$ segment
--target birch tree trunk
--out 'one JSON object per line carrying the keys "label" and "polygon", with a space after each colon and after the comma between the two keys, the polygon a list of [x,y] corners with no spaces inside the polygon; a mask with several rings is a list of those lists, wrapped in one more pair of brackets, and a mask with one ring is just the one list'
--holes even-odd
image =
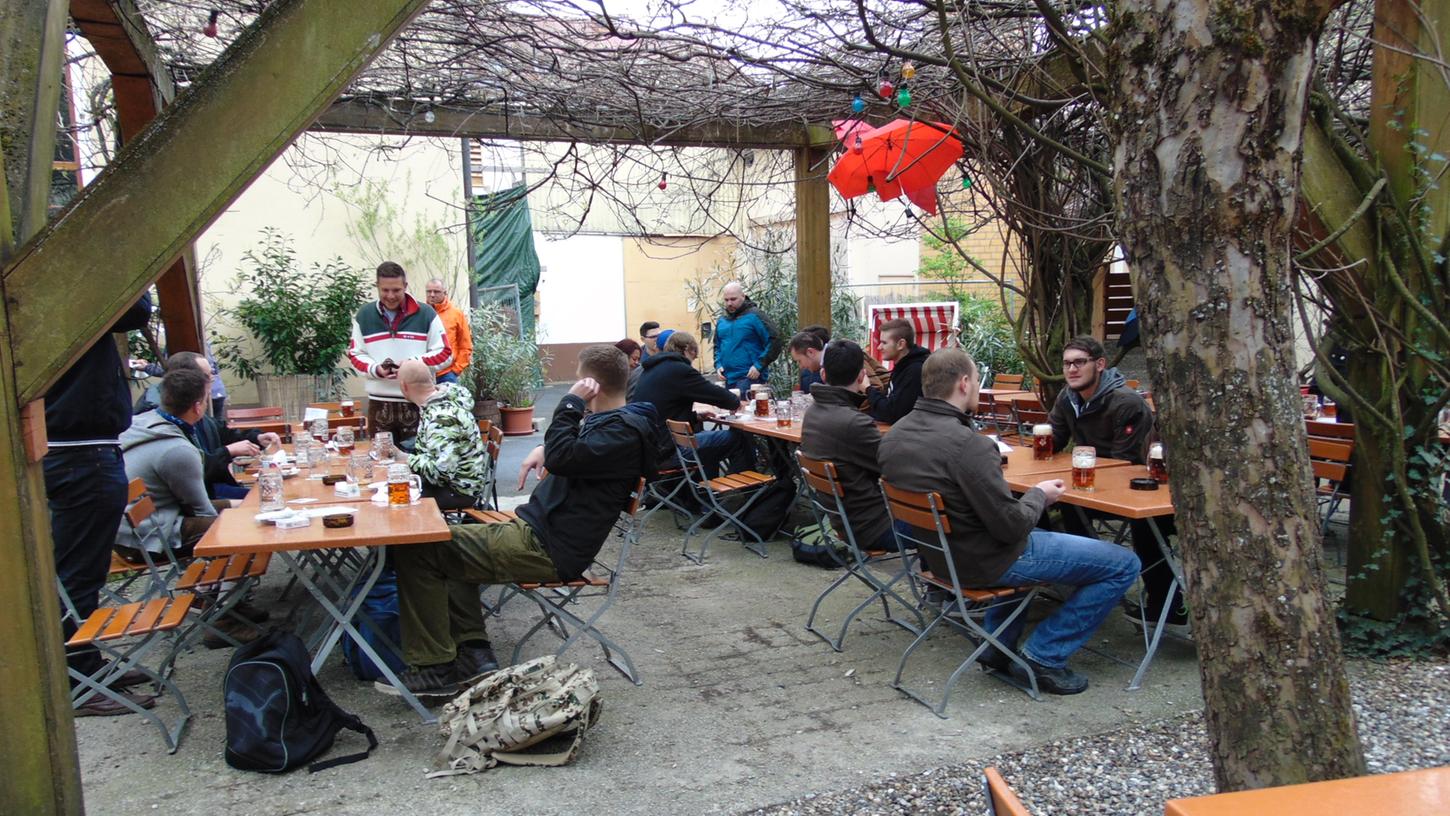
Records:
{"label": "birch tree trunk", "polygon": [[1120,235],[1133,271],[1148,359],[1167,451],[1217,781],[1221,791],[1286,784],[1365,773],[1338,636],[1326,596],[1291,332],[1290,229],[1298,185],[1299,152],[1313,48],[1333,0],[1269,0],[1259,3],[1221,3],[1204,0],[1124,0],[1116,11],[1109,70]]}

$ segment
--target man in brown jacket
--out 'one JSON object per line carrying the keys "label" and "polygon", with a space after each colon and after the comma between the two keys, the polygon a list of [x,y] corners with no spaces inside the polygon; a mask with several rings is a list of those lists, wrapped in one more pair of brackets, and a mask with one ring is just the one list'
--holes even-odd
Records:
{"label": "man in brown jacket", "polygon": [[847,340],[835,340],[819,354],[824,381],[816,383],[810,391],[814,401],[802,419],[801,453],[814,459],[831,461],[836,465],[843,492],[843,503],[858,546],[866,550],[897,550],[897,542],[879,487],[878,449],[882,437],[874,421],[860,410],[868,381],[865,352],[858,344]]}
{"label": "man in brown jacket", "polygon": [[[1077,588],[1062,606],[1039,624],[1018,652],[1034,669],[1040,690],[1056,694],[1075,694],[1087,689],[1088,679],[1067,667],[1067,659],[1087,641],[1137,578],[1140,560],[1126,549],[1094,539],[1033,528],[1043,511],[1065,492],[1062,480],[1044,480],[1017,499],[1004,481],[996,443],[971,429],[970,416],[977,406],[979,383],[976,365],[967,353],[953,347],[933,352],[922,368],[922,397],[912,412],[895,424],[879,446],[882,477],[895,486],[911,491],[939,493],[946,505],[951,526],[948,542],[958,577],[966,587],[1023,586],[1039,583],[1066,584]],[[993,648],[980,659],[992,670],[1009,670],[1025,683],[1027,673]],[[1000,639],[1009,646],[1017,644],[1026,616],[1019,616]],[[1004,606],[987,611],[984,624],[993,631],[1009,614]],[[928,553],[927,564],[936,574],[946,574],[946,568]]]}

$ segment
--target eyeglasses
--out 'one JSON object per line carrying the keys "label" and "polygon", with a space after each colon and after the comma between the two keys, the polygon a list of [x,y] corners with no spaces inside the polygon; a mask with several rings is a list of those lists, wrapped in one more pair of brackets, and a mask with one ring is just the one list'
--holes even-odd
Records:
{"label": "eyeglasses", "polygon": [[1086,358],[1064,359],[1062,365],[1064,370],[1076,369],[1092,363],[1099,358],[1093,357],[1084,357]]}
{"label": "eyeglasses", "polygon": [[659,333],[657,332],[653,334],[644,335],[644,339],[649,340],[657,340]]}

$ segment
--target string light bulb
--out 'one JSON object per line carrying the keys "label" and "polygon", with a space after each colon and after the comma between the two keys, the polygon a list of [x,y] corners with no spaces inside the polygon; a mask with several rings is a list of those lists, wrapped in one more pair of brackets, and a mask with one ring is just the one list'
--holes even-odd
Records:
{"label": "string light bulb", "polygon": [[855,137],[852,147],[853,153],[859,154],[863,152],[864,145],[862,137],[858,134]]}
{"label": "string light bulb", "polygon": [[858,92],[853,99],[851,105],[853,112],[858,114],[863,112],[867,105],[862,97]]}
{"label": "string light bulb", "polygon": [[878,92],[881,98],[885,99],[889,99],[895,91],[895,85],[888,79],[882,79],[878,87]]}
{"label": "string light bulb", "polygon": [[431,124],[436,121],[436,115],[432,109],[430,109],[424,112],[423,118],[425,122]]}
{"label": "string light bulb", "polygon": [[214,9],[210,11],[208,22],[203,27],[202,32],[206,37],[215,38],[218,36],[218,28],[219,10]]}
{"label": "string light bulb", "polygon": [[898,92],[896,97],[898,105],[902,108],[905,108],[909,106],[912,100],[911,93],[907,87],[902,87]]}
{"label": "string light bulb", "polygon": [[661,190],[666,190],[668,185],[667,180],[667,174],[662,174],[661,180],[658,183],[657,187]]}
{"label": "string light bulb", "polygon": [[917,73],[917,69],[912,62],[908,61],[902,65],[901,72],[902,78],[909,81],[914,79]]}

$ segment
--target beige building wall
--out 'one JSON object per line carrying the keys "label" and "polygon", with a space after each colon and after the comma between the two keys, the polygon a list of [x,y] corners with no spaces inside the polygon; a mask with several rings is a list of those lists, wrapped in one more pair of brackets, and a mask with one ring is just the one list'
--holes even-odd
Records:
{"label": "beige building wall", "polygon": [[[720,308],[718,293],[712,292],[703,304],[693,298],[687,282],[707,278],[716,270],[728,268],[737,243],[735,239],[727,237],[705,238],[677,237],[648,240],[626,239],[624,249],[626,325],[631,337],[637,338],[639,324],[651,320],[659,322],[662,328],[688,331],[700,340],[700,321],[713,321],[713,313]],[[701,367],[706,371],[712,370],[711,343],[702,342]]]}

